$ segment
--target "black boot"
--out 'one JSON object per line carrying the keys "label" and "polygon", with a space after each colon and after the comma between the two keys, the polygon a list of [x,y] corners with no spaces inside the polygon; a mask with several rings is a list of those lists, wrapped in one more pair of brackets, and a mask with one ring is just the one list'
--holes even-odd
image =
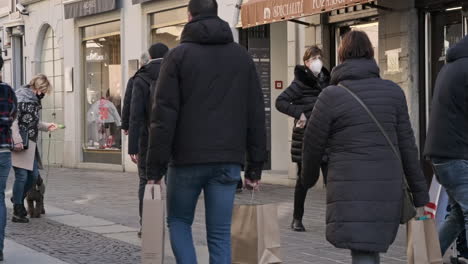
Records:
{"label": "black boot", "polygon": [[[24,217],[28,216],[27,215],[27,211],[23,204],[21,205],[21,209],[19,213]],[[11,201],[14,206],[15,206],[15,204],[12,196],[10,200]]]}
{"label": "black boot", "polygon": [[28,215],[28,213],[26,208],[23,203],[21,206],[21,213],[23,217],[27,217]]}
{"label": "black boot", "polygon": [[16,205],[15,203],[14,208],[14,210],[12,220],[12,222],[17,223],[29,223],[29,219],[25,217],[23,210],[24,206],[22,205]]}
{"label": "black boot", "polygon": [[305,232],[306,230],[302,222],[302,220],[300,220],[294,219],[291,225],[292,230],[298,232]]}

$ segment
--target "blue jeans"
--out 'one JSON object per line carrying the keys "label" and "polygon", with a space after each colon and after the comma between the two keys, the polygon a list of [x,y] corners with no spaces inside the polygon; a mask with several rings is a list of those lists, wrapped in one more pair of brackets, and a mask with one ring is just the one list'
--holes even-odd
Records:
{"label": "blue jeans", "polygon": [[236,188],[240,179],[241,166],[234,164],[207,164],[201,165],[177,167],[170,167],[168,171],[167,196],[167,207],[168,215],[167,220],[169,229],[172,248],[178,264],[197,264],[197,259],[192,236],[192,226],[198,199],[203,189],[204,193],[207,238],[211,264],[231,264],[231,229],[232,213]]}
{"label": "blue jeans", "polygon": [[11,169],[11,153],[0,153],[0,251],[3,252],[4,246],[5,230],[6,224],[6,214],[5,197],[5,193],[6,185],[9,173]]}
{"label": "blue jeans", "polygon": [[468,230],[468,160],[451,160],[433,159],[433,164],[437,178],[441,185],[445,187],[450,200],[451,211],[445,221],[439,229],[439,236],[442,254],[444,254],[450,246],[464,229]]}
{"label": "blue jeans", "polygon": [[15,175],[15,180],[13,188],[13,200],[14,204],[23,204],[26,194],[33,186],[36,182],[39,174],[37,160],[34,160],[33,170],[31,171],[25,169],[19,168],[14,167]]}

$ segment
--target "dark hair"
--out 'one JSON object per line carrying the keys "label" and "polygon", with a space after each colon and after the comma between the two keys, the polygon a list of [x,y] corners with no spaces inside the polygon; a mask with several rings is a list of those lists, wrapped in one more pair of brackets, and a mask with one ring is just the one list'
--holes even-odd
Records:
{"label": "dark hair", "polygon": [[169,49],[165,44],[161,43],[155,43],[157,44],[153,44],[149,49],[148,52],[152,60],[153,59],[163,58],[169,50]]}
{"label": "dark hair", "polygon": [[216,0],[190,0],[188,7],[188,10],[193,17],[195,17],[201,15],[217,15],[218,13],[218,5]]}
{"label": "dark hair", "polygon": [[370,59],[374,58],[374,50],[373,46],[366,33],[361,31],[350,31],[343,36],[342,42],[340,46],[338,54],[340,63],[349,59],[353,59],[362,58]]}
{"label": "dark hair", "polygon": [[306,61],[313,57],[318,56],[318,55],[322,56],[323,54],[322,50],[316,45],[314,45],[308,48],[307,49],[304,54],[303,59],[304,65],[306,62]]}
{"label": "dark hair", "polygon": [[[0,56],[0,70],[2,70],[4,63],[4,61],[1,55]],[[1,49],[0,51],[1,53]]]}

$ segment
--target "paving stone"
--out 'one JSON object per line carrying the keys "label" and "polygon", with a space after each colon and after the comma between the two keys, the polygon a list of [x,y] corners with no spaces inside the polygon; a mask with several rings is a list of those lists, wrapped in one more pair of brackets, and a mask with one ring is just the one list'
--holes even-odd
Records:
{"label": "paving stone", "polygon": [[[46,209],[47,213],[53,213],[55,208],[108,221],[113,225],[117,224],[135,229],[139,229],[138,202],[137,198],[138,176],[134,173],[124,173],[75,169],[51,168],[46,193]],[[48,219],[33,220],[33,224],[40,223],[40,229],[44,231],[44,235],[29,229],[19,232],[23,235],[16,237],[10,232],[17,233],[14,226],[9,224],[9,237],[26,244],[39,251],[43,250],[48,254],[72,264],[77,263],[138,263],[139,259],[140,242],[134,232],[129,232],[108,234],[104,236],[77,228],[63,225]],[[255,194],[254,203],[278,203],[278,213],[281,230],[282,255],[286,264],[298,264],[305,263],[322,264],[351,263],[351,258],[348,250],[336,249],[325,240],[325,219],[326,209],[325,204],[326,192],[322,190],[310,190],[306,201],[304,223],[308,231],[304,233],[293,232],[288,228],[292,219],[294,189],[282,186],[264,185],[261,191]],[[200,257],[199,263],[203,264],[208,263],[206,249],[206,238],[203,197],[200,198],[193,226],[193,237]],[[382,255],[382,264],[389,264],[406,263],[406,230],[401,228],[396,240],[387,254]],[[62,215],[60,219],[64,224],[77,226],[90,225],[110,226],[105,222],[89,223],[82,219],[78,221],[70,219],[71,215]],[[247,204],[251,202],[251,194],[245,191],[236,196],[236,203]],[[166,263],[175,263],[168,242],[166,249],[168,257]],[[51,234],[53,238],[64,243],[58,243],[46,237],[54,231],[58,231],[61,236]],[[115,262],[106,262],[108,258],[113,261],[112,257],[104,257],[108,252],[116,257]],[[80,262],[74,258],[82,257],[89,262]],[[117,249],[109,249],[109,245],[117,245]],[[27,232],[32,232],[32,238],[27,238]],[[14,177],[9,177],[9,187]],[[42,238],[46,236],[43,246]],[[75,243],[67,243],[68,239]],[[34,244],[37,240],[42,242]],[[49,212],[48,207],[53,208]],[[51,231],[45,230],[50,227]]]}
{"label": "paving stone", "polygon": [[83,229],[92,232],[101,234],[105,234],[122,233],[131,232],[136,235],[136,234],[138,230],[139,229],[127,227],[122,225],[111,225],[107,226],[101,226],[85,227],[81,228]]}
{"label": "paving stone", "polygon": [[[43,217],[42,219],[32,219],[29,224],[17,224],[9,223],[6,236],[16,242],[34,250],[71,264],[119,264],[140,263],[140,248],[136,246],[113,239],[107,238],[98,234],[62,224]],[[24,262],[24,264],[34,263],[36,262]]]}
{"label": "paving stone", "polygon": [[113,224],[113,223],[105,220],[90,216],[75,214],[71,215],[66,215],[62,216],[50,217],[50,219],[54,220],[54,221],[75,227],[87,227],[108,226]]}
{"label": "paving stone", "polygon": [[29,248],[14,242],[12,240],[6,239],[5,244],[4,254],[5,258],[3,264],[28,264],[32,263],[37,264],[68,264],[60,260],[49,256],[43,253],[35,251]]}

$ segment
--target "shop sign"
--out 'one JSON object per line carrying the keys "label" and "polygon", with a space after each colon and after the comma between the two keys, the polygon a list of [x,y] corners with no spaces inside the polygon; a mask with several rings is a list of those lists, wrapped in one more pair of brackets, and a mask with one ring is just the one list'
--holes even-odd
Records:
{"label": "shop sign", "polygon": [[242,26],[245,28],[265,24],[307,16],[355,5],[371,2],[374,0],[252,0],[242,5]]}
{"label": "shop sign", "polygon": [[84,0],[80,1],[70,1],[64,2],[65,19],[87,16],[115,10],[117,6],[116,0]]}
{"label": "shop sign", "polygon": [[400,65],[399,60],[400,62],[400,54],[402,51],[402,49],[400,47],[399,49],[395,49],[386,51],[385,53],[387,57],[387,69],[385,73],[388,74],[394,74],[399,73],[401,72]]}

